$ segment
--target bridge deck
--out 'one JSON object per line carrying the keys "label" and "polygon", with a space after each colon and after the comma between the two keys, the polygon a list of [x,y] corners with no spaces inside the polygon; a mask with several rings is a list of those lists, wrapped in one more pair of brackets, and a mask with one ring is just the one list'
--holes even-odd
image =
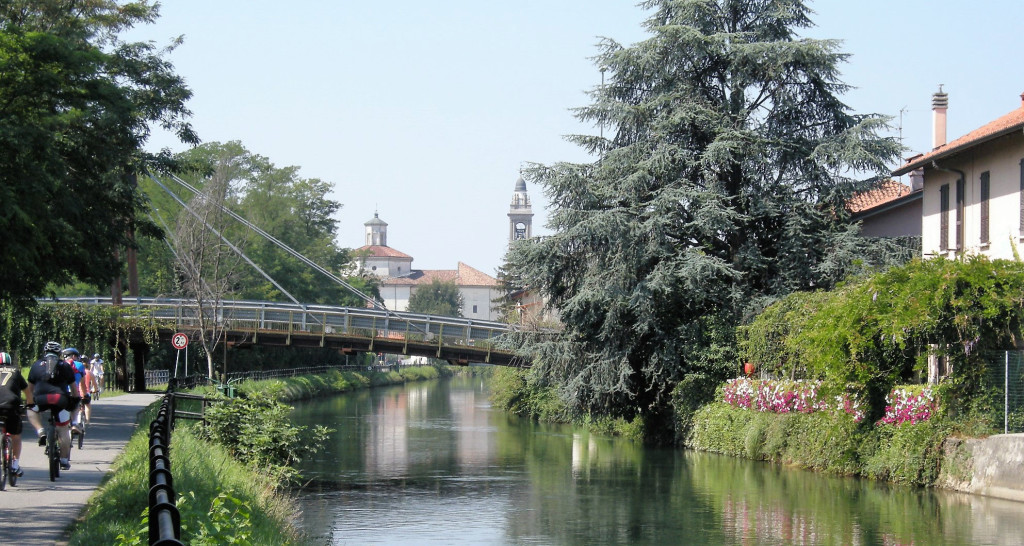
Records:
{"label": "bridge deck", "polygon": [[[258,345],[332,348],[345,352],[372,352],[441,358],[459,364],[478,362],[510,366],[529,366],[528,362],[501,346],[503,338],[515,328],[505,323],[371,309],[318,305],[297,305],[252,301],[226,301],[218,308],[204,308],[202,316],[193,301],[167,298],[135,298],[123,301],[122,308],[128,316],[150,320],[162,340],[168,340],[177,332],[198,333],[202,318],[225,328],[225,339],[233,346]],[[91,305],[112,305],[110,298],[61,298],[61,302]]]}

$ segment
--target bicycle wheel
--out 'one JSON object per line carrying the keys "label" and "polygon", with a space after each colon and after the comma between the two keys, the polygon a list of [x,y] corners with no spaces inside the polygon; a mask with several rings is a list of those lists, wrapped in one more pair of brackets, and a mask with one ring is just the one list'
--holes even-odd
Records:
{"label": "bicycle wheel", "polygon": [[84,422],[80,424],[80,429],[78,434],[77,445],[80,450],[83,448],[83,445],[86,427]]}
{"label": "bicycle wheel", "polygon": [[5,490],[9,480],[11,480],[13,485],[14,476],[10,469],[12,452],[11,451],[10,439],[4,434],[2,441],[2,448],[0,448],[0,452],[2,452],[2,465],[0,465],[0,491]]}
{"label": "bicycle wheel", "polygon": [[59,450],[57,445],[56,430],[51,424],[47,432],[47,439],[46,452],[49,463],[49,473],[50,481],[55,481],[58,476],[59,478]]}

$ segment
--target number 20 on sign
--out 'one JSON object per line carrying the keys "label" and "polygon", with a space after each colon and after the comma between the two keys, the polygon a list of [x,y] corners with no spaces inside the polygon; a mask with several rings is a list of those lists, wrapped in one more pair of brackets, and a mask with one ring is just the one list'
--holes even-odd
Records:
{"label": "number 20 on sign", "polygon": [[175,333],[172,337],[172,346],[176,349],[181,350],[187,347],[189,340],[188,336],[183,333]]}

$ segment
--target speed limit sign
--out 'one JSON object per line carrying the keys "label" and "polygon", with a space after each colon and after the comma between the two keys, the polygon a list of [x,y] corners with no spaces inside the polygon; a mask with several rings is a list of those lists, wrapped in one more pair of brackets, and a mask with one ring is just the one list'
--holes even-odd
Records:
{"label": "speed limit sign", "polygon": [[172,346],[176,349],[181,350],[186,348],[189,342],[189,339],[187,335],[183,333],[175,333],[172,337]]}

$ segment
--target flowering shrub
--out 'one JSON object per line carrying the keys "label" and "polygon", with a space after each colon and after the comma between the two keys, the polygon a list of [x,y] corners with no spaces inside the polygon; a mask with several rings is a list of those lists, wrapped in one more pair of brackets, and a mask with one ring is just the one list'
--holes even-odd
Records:
{"label": "flowering shrub", "polygon": [[926,387],[916,392],[905,388],[894,388],[886,398],[886,407],[885,416],[878,422],[882,424],[899,424],[906,423],[915,424],[929,419],[934,414],[937,404],[931,387]]}
{"label": "flowering shrub", "polygon": [[847,395],[836,396],[834,406],[819,395],[820,381],[789,381],[757,380],[745,378],[729,379],[723,388],[723,397],[726,402],[736,407],[764,412],[783,413],[809,413],[833,409],[842,411],[853,416],[855,421],[859,422],[865,417],[859,401]]}

